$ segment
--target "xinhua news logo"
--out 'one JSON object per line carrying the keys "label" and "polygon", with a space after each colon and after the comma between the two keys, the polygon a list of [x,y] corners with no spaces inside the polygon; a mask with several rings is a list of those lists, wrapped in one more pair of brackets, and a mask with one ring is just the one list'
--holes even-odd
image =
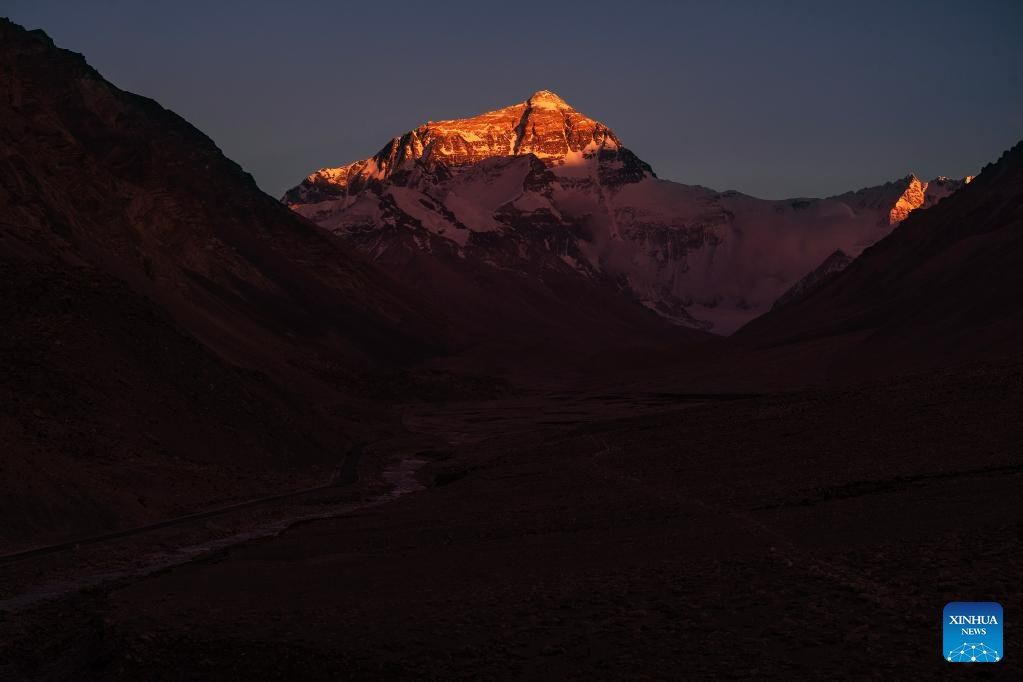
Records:
{"label": "xinhua news logo", "polygon": [[943,658],[948,662],[980,663],[1000,661],[1004,657],[1003,640],[1003,611],[1001,606],[994,602],[950,602],[945,606],[943,616]]}

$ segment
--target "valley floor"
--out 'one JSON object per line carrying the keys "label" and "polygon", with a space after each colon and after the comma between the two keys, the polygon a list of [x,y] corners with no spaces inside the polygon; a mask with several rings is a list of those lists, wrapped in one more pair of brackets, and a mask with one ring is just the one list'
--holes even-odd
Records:
{"label": "valley floor", "polygon": [[[1023,365],[989,365],[862,386],[743,396],[545,394],[484,403],[421,407],[405,415],[410,428],[453,444],[419,453],[431,463],[419,472],[428,489],[336,518],[297,525],[277,537],[247,542],[177,567],[0,616],[0,677],[87,679],[803,679],[924,679],[949,677],[963,671],[939,658],[941,611],[948,601],[998,601],[1010,615],[1023,605],[1023,501],[1019,494],[1023,480]],[[1020,659],[1011,648],[1007,659],[975,669],[972,674],[1020,677]]]}

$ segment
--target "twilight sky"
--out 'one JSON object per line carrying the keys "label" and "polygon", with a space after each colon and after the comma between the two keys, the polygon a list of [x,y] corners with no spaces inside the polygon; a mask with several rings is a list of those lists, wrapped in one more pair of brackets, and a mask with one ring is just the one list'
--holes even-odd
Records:
{"label": "twilight sky", "polygon": [[552,89],[580,111],[605,123],[663,178],[772,198],[831,195],[915,173],[923,177],[972,174],[1023,137],[1023,1],[897,2],[455,2],[172,2],[2,0],[0,12],[29,28],[43,28],[60,46],[84,53],[90,63],[119,87],[151,97],[190,120],[255,177],[263,189],[277,197],[313,170],[366,158],[394,137],[428,120],[464,117],[519,102],[538,89]]}

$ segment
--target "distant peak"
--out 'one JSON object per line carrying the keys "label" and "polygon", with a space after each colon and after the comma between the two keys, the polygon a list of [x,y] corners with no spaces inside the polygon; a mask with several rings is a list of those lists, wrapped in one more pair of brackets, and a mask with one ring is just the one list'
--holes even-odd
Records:
{"label": "distant peak", "polygon": [[927,183],[923,183],[912,173],[902,180],[908,184],[889,213],[889,224],[896,225],[906,218],[911,212],[923,206],[926,198]]}
{"label": "distant peak", "polygon": [[968,175],[960,179],[948,176],[940,175],[930,181],[930,184],[945,185],[962,185],[969,184],[975,176],[971,175]]}
{"label": "distant peak", "polygon": [[555,93],[549,90],[544,89],[534,93],[526,102],[531,106],[541,108],[570,108],[570,106],[560,97]]}

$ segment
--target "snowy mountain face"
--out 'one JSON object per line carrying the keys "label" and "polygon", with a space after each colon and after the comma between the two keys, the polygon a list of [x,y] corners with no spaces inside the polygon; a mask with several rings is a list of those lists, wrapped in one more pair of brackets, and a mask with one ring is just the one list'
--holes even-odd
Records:
{"label": "snowy mountain face", "polygon": [[541,90],[522,103],[467,119],[431,122],[394,139],[372,158],[315,172],[282,197],[292,209],[344,237],[379,260],[394,250],[415,250],[435,258],[467,260],[536,278],[567,275],[611,286],[676,324],[727,334],[769,309],[777,298],[838,250],[853,257],[886,234],[911,211],[929,206],[967,182],[941,178],[923,183],[911,175],[898,181],[825,199],[762,200],[733,191],[723,192],[658,179],[649,166],[624,147],[608,127],[579,113],[555,94]]}

